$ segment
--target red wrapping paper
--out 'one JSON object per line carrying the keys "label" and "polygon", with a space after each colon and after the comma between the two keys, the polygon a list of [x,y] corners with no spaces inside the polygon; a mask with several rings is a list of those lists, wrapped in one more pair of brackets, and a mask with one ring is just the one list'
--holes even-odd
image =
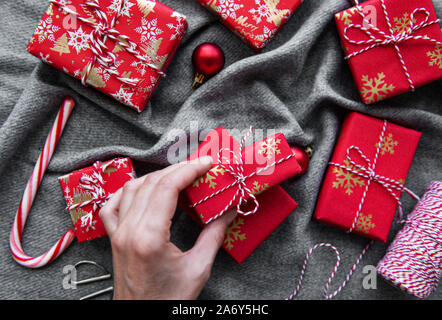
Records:
{"label": "red wrapping paper", "polygon": [[[260,208],[255,214],[247,216],[237,216],[227,229],[223,243],[223,247],[230,256],[239,264],[243,263],[260,245],[264,240],[268,238],[273,231],[297,208],[298,204],[285,192],[283,188],[278,185],[263,193],[258,195],[257,198],[260,204]],[[204,226],[195,210],[189,207],[189,203],[182,197],[179,205],[202,227]]]}
{"label": "red wrapping paper", "polygon": [[[70,214],[75,228],[77,240],[82,242],[105,236],[107,234],[103,224],[99,216],[99,208],[94,212],[92,203],[85,206],[70,210]],[[102,175],[104,182],[103,187],[108,194],[112,194],[122,187],[128,181],[136,178],[133,164],[129,158],[119,158],[108,161],[98,163],[100,168],[111,162],[114,162],[107,167]],[[91,176],[96,170],[93,165],[73,172],[59,178],[59,181],[68,206],[85,202],[92,198],[90,191],[85,189],[80,186],[80,180],[84,175]],[[81,218],[87,215],[92,212],[93,219],[91,225],[82,225]]]}
{"label": "red wrapping paper", "polygon": [[[190,160],[207,155],[211,156],[213,160],[213,165],[211,170],[202,177],[198,179],[190,186],[184,190],[189,203],[194,204],[216,192],[235,181],[234,177],[220,166],[218,160],[218,151],[222,149],[226,149],[238,151],[240,147],[238,142],[222,127],[211,131],[199,147],[189,158]],[[243,160],[244,176],[248,175],[272,164],[291,155],[292,152],[283,134],[278,133],[246,147],[242,150],[241,155]],[[272,187],[296,175],[301,169],[295,158],[292,157],[256,175],[245,180],[246,186],[254,193],[259,193]],[[201,203],[194,208],[201,220],[205,223],[209,222],[219,214],[233,198],[238,189],[236,185]],[[229,208],[236,206],[239,201],[239,196],[236,201],[232,202]],[[229,158],[230,154],[223,151],[222,156]],[[246,200],[249,198],[246,193]],[[222,164],[226,164],[224,160]]]}
{"label": "red wrapping paper", "polygon": [[[116,20],[115,29],[137,44],[139,53],[158,68],[164,71],[171,60],[187,28],[187,23],[185,17],[159,2],[147,0],[125,0],[120,16]],[[93,61],[94,54],[91,49],[90,35],[93,29],[85,23],[67,14],[57,5],[51,4],[43,16],[37,28],[27,49],[30,53],[56,68],[80,80],[85,73],[88,63]],[[96,61],[88,76],[86,83],[126,105],[140,112],[145,108],[161,78],[159,74],[116,43],[114,40],[107,38],[104,43],[110,52],[116,56],[114,65],[119,76],[126,78],[139,79],[138,84],[134,87],[129,86],[110,74]],[[70,8],[81,16],[93,22],[99,22],[96,12],[86,5],[86,0],[72,0],[67,2]],[[109,22],[115,17],[119,0],[99,0],[100,9],[106,14]],[[72,25],[72,20],[76,20],[76,24]]]}
{"label": "red wrapping paper", "polygon": [[291,16],[296,9],[302,2],[302,0],[198,0],[198,2],[219,17],[225,26],[234,32],[255,50],[259,51],[264,48]]}
{"label": "red wrapping paper", "polygon": [[[345,230],[349,230],[355,218],[369,179],[367,179],[330,164],[327,170],[319,196],[316,208],[315,218],[324,223]],[[416,150],[421,133],[392,123],[388,122],[386,128],[384,139],[380,149],[374,172],[404,184]],[[360,214],[353,232],[372,239],[385,242],[387,238],[398,204],[394,197],[379,183],[371,181],[367,190],[366,196],[361,208]],[[347,160],[347,149],[352,146],[357,146],[369,160],[373,163],[384,123],[385,121],[357,113],[351,113],[344,121],[339,139],[336,145],[331,161],[352,168],[356,168]],[[361,156],[354,152],[350,152],[352,160],[357,164],[367,167]],[[400,198],[401,192],[393,189],[394,194]]]}
{"label": "red wrapping paper", "polygon": [[[393,44],[375,47],[348,60],[357,87],[364,102],[369,104],[410,91],[411,87]],[[438,79],[442,77],[442,46],[438,45],[427,40],[408,39],[398,44],[411,80],[416,88]],[[437,19],[432,0],[385,0],[385,4],[392,27],[394,35],[407,31],[410,25],[411,14],[418,8],[425,8],[429,13],[429,22]],[[345,28],[352,24],[357,25],[363,25],[363,19],[354,7],[334,15],[345,54],[349,55],[370,46],[372,44],[352,44],[344,38]],[[388,35],[391,35],[380,0],[369,0],[360,5],[362,11],[370,18],[369,22],[376,21],[376,27]],[[442,33],[438,22],[413,32],[411,36],[427,36],[441,42]],[[347,36],[354,41],[364,41],[370,38],[361,31],[351,27],[347,32]],[[419,12],[414,15],[414,24],[418,25],[425,20],[425,14]],[[376,38],[383,39],[376,31],[372,33]]]}

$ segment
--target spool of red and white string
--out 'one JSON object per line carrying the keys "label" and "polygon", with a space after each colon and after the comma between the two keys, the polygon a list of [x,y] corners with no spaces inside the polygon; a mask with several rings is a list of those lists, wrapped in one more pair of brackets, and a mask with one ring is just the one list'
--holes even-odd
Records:
{"label": "spool of red and white string", "polygon": [[37,193],[38,188],[41,182],[54,151],[69,117],[74,107],[75,103],[72,98],[68,97],[64,100],[56,118],[28,182],[14,220],[10,236],[10,249],[13,257],[20,265],[31,268],[39,268],[49,263],[55,259],[68,247],[75,237],[75,231],[71,228],[45,253],[37,257],[28,256],[23,250],[21,242],[22,234],[33,202]]}
{"label": "spool of red and white string", "polygon": [[428,187],[425,194],[405,220],[403,229],[399,231],[384,257],[379,263],[376,270],[389,282],[406,292],[421,299],[425,299],[436,289],[441,275],[442,267],[442,182],[432,182]]}

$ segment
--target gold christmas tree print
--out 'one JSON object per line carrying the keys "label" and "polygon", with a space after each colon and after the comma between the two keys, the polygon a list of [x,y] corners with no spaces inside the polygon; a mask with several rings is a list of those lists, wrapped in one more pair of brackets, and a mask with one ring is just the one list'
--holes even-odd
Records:
{"label": "gold christmas tree print", "polygon": [[258,154],[263,155],[268,159],[270,159],[276,155],[281,153],[281,152],[278,146],[282,140],[273,138],[266,138],[262,143],[259,150],[258,149]]}
{"label": "gold christmas tree print", "polygon": [[[345,193],[350,196],[354,191],[354,187],[361,187],[366,184],[363,179],[359,176],[351,172],[339,167],[334,167],[332,172],[336,174],[336,181],[333,182],[332,186],[337,189],[341,188],[345,188]],[[348,169],[356,170],[347,159],[343,161]]]}
{"label": "gold christmas tree print", "polygon": [[160,39],[155,39],[146,43],[142,44],[140,47],[142,51],[144,51],[147,56],[154,65],[158,68],[162,69],[165,62],[167,58],[167,54],[162,56],[158,55],[158,51],[161,46],[161,44],[163,40],[163,38],[158,38]]}
{"label": "gold christmas tree print", "polygon": [[207,8],[214,13],[218,12],[217,11],[217,0],[211,0],[207,2],[206,5]]}
{"label": "gold christmas tree print", "polygon": [[61,55],[60,56],[65,53],[70,53],[70,50],[68,45],[67,34],[65,33],[59,38],[58,38],[54,45],[50,50],[57,52]]}
{"label": "gold christmas tree print", "polygon": [[87,17],[87,20],[94,24],[98,23],[94,15],[86,4],[80,4],[80,6],[84,11]]}
{"label": "gold christmas tree print", "polygon": [[430,58],[429,65],[430,66],[436,66],[440,68],[438,69],[442,69],[442,46],[438,45],[436,45],[434,51],[429,51],[426,53],[429,58]]}
{"label": "gold christmas tree print", "polygon": [[[393,20],[394,24],[393,31],[397,33],[402,33],[407,31],[410,27],[410,16],[408,13],[404,13],[401,17],[394,17]],[[416,19],[413,19],[413,23],[416,23]]]}
{"label": "gold christmas tree print", "polygon": [[363,86],[361,90],[361,93],[364,99],[367,103],[371,103],[379,101],[385,98],[386,94],[391,93],[395,89],[394,85],[385,82],[385,74],[382,72],[377,74],[377,77],[371,78],[367,75],[363,75],[362,78]]}
{"label": "gold christmas tree print", "polygon": [[[101,88],[106,86],[106,84],[96,67],[92,67],[91,71],[90,71],[86,80],[86,83],[97,88]],[[81,78],[85,74],[88,67],[87,64],[81,73],[80,71]]]}
{"label": "gold christmas tree print", "polygon": [[222,167],[218,166],[215,166],[204,175],[193,182],[193,187],[198,187],[203,183],[209,183],[209,188],[215,189],[216,185],[217,185],[216,180],[216,178],[220,175],[224,175],[225,171]]}
{"label": "gold christmas tree print", "polygon": [[[393,134],[390,133],[386,136],[385,136],[383,140],[381,145],[380,150],[381,155],[383,155],[386,153],[390,153],[392,156],[394,153],[394,149],[397,145],[398,147],[398,141],[397,141],[393,139]],[[375,146],[377,149],[380,143],[376,143]]]}
{"label": "gold christmas tree print", "polygon": [[144,15],[144,17],[146,17],[152,12],[154,12],[155,2],[156,1],[144,0],[137,0],[137,5],[139,9]]}
{"label": "gold christmas tree print", "polygon": [[246,234],[241,232],[241,227],[244,223],[244,219],[243,218],[238,216],[234,219],[232,223],[227,229],[225,235],[224,241],[224,245],[227,250],[231,250],[234,246],[235,241],[241,241],[245,239],[246,239]]}
{"label": "gold christmas tree print", "polygon": [[114,166],[109,166],[102,172],[106,173],[109,177],[110,175],[110,174],[117,171],[117,168]]}
{"label": "gold christmas tree print", "polygon": [[269,185],[266,183],[262,185],[257,181],[254,181],[252,191],[253,194],[257,195],[263,192],[269,188]]}
{"label": "gold christmas tree print", "polygon": [[[92,196],[88,191],[84,191],[80,189],[74,187],[73,191],[73,195],[72,204],[79,204],[87,201],[92,200]],[[70,210],[71,217],[74,224],[83,216],[89,214],[81,208],[75,208],[77,209]]]}
{"label": "gold christmas tree print", "polygon": [[344,22],[345,25],[349,26],[352,22],[351,17],[352,19],[353,14],[357,12],[357,11],[356,7],[354,7],[344,11],[337,14],[338,19]]}
{"label": "gold christmas tree print", "polygon": [[366,233],[364,234],[369,234],[372,229],[375,228],[375,224],[372,221],[372,216],[371,214],[365,215],[361,212],[358,217],[358,219],[356,223],[355,230],[361,232]]}

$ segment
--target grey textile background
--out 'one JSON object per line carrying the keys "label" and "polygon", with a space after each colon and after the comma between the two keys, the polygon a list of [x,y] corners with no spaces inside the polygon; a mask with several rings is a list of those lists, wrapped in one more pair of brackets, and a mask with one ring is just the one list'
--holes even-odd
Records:
{"label": "grey textile background", "polygon": [[[278,35],[261,54],[257,54],[193,0],[161,0],[188,17],[188,33],[147,109],[140,115],[93,89],[82,87],[80,82],[44,64],[26,52],[25,48],[48,2],[42,0],[0,1],[0,205],[0,299],[74,299],[111,283],[94,284],[73,290],[63,290],[63,266],[85,259],[96,260],[111,269],[111,251],[107,238],[80,244],[74,242],[67,252],[49,266],[38,270],[24,269],[14,262],[9,252],[9,234],[14,215],[26,183],[63,97],[68,94],[74,97],[77,104],[50,165],[28,220],[23,240],[25,252],[36,255],[48,249],[72,223],[64,210],[65,203],[56,177],[98,160],[120,155],[132,157],[139,175],[167,166],[165,152],[170,144],[166,133],[175,128],[189,129],[189,121],[198,121],[201,129],[218,127],[245,129],[250,125],[263,129],[272,128],[283,131],[290,143],[314,146],[315,152],[308,173],[296,180],[286,181],[283,186],[300,206],[258,249],[245,263],[239,266],[223,250],[218,254],[211,278],[201,295],[202,299],[284,299],[296,285],[305,254],[317,242],[331,242],[341,250],[342,264],[331,286],[333,290],[339,285],[368,240],[324,225],[312,219],[318,190],[342,120],[350,109],[385,118],[415,129],[423,133],[406,185],[421,195],[430,181],[442,179],[442,107],[442,81],[437,81],[410,93],[369,106],[361,103],[348,66],[343,58],[332,14],[350,6],[347,0],[306,0]],[[405,295],[378,278],[378,290],[365,290],[362,286],[364,265],[376,265],[386,250],[387,244],[375,243],[338,299],[407,299]],[[191,56],[194,47],[204,41],[216,42],[225,50],[227,64],[224,70],[197,90],[191,90],[192,73]],[[308,268],[299,299],[319,299],[324,285],[335,263],[334,253],[324,248],[315,253]],[[190,248],[200,229],[179,209],[173,224],[173,241],[183,249]],[[442,1],[434,0],[437,14],[442,18]],[[412,209],[414,203],[403,196],[406,213]],[[392,226],[390,242],[400,227]],[[442,298],[440,288],[431,298]]]}

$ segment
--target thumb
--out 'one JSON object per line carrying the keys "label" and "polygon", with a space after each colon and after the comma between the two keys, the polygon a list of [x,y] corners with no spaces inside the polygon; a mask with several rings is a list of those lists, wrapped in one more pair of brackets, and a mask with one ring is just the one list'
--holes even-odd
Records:
{"label": "thumb", "polygon": [[190,253],[193,262],[201,263],[203,265],[212,264],[215,258],[217,253],[223,242],[225,234],[227,228],[232,222],[237,215],[235,211],[229,211],[217,219],[210,223],[203,229]]}

